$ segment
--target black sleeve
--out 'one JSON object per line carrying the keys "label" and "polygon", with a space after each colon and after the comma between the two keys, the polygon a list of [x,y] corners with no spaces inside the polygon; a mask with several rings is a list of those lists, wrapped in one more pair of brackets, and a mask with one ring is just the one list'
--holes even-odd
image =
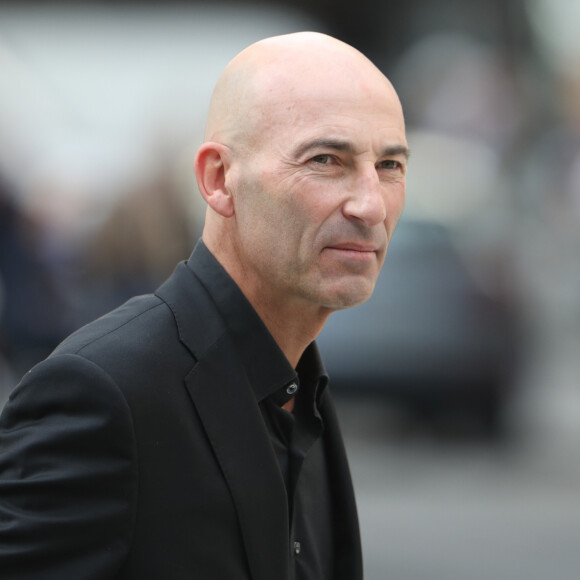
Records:
{"label": "black sleeve", "polygon": [[51,357],[29,372],[12,394],[0,418],[0,579],[5,580],[73,580],[114,578],[123,564],[131,540],[137,490],[137,464],[131,416],[125,400],[115,383],[101,368],[79,356],[66,354]]}

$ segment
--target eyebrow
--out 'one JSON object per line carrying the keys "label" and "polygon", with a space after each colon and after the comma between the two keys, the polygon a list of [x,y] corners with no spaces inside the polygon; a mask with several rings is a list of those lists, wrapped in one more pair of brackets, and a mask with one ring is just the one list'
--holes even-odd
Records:
{"label": "eyebrow", "polygon": [[337,151],[342,151],[352,153],[354,152],[354,147],[351,142],[331,139],[318,138],[306,142],[297,147],[294,151],[294,157],[299,158],[312,149],[331,149]]}
{"label": "eyebrow", "polygon": [[[329,149],[342,152],[355,153],[355,147],[351,142],[347,141],[321,138],[317,138],[302,144],[294,150],[294,158],[299,158],[312,149]],[[407,159],[410,157],[410,149],[405,145],[397,144],[395,145],[390,145],[383,149],[381,156],[387,156],[402,155]]]}
{"label": "eyebrow", "polygon": [[408,160],[411,154],[410,149],[405,145],[400,144],[398,145],[394,145],[386,147],[383,151],[382,156],[389,156],[402,155]]}

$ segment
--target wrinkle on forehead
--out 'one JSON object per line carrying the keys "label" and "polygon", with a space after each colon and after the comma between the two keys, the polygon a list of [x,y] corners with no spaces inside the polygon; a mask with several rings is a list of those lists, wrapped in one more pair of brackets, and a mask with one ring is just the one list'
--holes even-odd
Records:
{"label": "wrinkle on forehead", "polygon": [[336,39],[319,33],[304,32],[265,39],[250,46],[235,57],[228,65],[218,80],[211,100],[206,129],[206,140],[218,141],[230,146],[254,146],[264,126],[276,121],[277,111],[290,111],[295,104],[317,99],[320,94],[334,90],[337,97],[341,91],[351,95],[357,92],[362,97],[369,94],[384,91],[385,97],[394,103],[395,108],[400,107],[395,91],[384,75],[361,53],[352,47]]}

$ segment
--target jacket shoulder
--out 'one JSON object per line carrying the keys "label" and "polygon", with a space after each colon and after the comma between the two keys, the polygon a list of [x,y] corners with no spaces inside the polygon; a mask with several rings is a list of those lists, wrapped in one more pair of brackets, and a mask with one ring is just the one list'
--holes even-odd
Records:
{"label": "jacket shoulder", "polygon": [[108,374],[123,391],[164,379],[173,378],[187,374],[196,360],[180,340],[177,326],[172,311],[162,299],[152,294],[131,299],[115,310],[81,328],[62,342],[48,359],[60,358],[64,354],[73,354],[89,360]]}
{"label": "jacket shoulder", "polygon": [[55,350],[51,356],[59,354],[80,354],[83,350],[95,347],[100,342],[104,343],[118,335],[125,337],[137,331],[140,327],[149,325],[153,319],[169,315],[169,312],[160,312],[164,305],[160,299],[153,295],[145,295],[133,298],[114,310],[87,324],[75,331],[62,342]]}

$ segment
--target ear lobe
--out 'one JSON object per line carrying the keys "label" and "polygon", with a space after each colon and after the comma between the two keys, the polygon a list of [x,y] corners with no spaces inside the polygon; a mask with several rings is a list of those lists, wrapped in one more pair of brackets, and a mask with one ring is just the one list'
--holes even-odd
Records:
{"label": "ear lobe", "polygon": [[232,217],[234,214],[234,208],[233,197],[226,187],[226,173],[228,169],[230,155],[227,147],[223,144],[212,142],[205,142],[199,149],[196,155],[194,166],[198,184],[201,194],[209,206],[217,213],[224,217]]}

